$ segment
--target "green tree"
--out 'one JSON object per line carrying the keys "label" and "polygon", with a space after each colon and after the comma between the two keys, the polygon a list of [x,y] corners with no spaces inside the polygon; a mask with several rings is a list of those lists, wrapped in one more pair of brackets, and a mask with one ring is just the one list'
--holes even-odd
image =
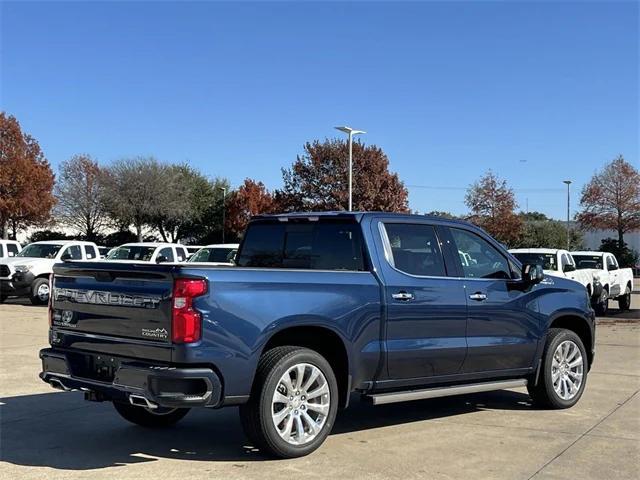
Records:
{"label": "green tree", "polygon": [[108,167],[105,171],[104,181],[106,196],[106,205],[111,217],[122,227],[133,225],[139,242],[143,240],[143,230],[145,226],[156,227],[154,220],[163,215],[169,218],[175,218],[186,211],[188,207],[186,186],[181,183],[170,166],[161,163],[152,157],[138,157],[119,160]]}
{"label": "green tree", "polygon": [[616,256],[620,266],[624,268],[629,267],[635,267],[640,260],[640,254],[636,251],[628,246],[626,243],[620,248],[618,240],[611,238],[606,238],[601,241],[600,251],[612,253]]}

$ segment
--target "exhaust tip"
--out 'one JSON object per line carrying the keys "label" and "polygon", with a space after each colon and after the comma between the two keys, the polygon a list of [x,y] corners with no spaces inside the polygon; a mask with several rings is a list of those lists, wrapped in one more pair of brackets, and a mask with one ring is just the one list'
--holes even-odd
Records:
{"label": "exhaust tip", "polygon": [[145,397],[141,395],[130,394],[129,397],[129,401],[131,405],[136,406],[142,407],[150,409],[154,409],[158,408],[158,405],[152,402]]}

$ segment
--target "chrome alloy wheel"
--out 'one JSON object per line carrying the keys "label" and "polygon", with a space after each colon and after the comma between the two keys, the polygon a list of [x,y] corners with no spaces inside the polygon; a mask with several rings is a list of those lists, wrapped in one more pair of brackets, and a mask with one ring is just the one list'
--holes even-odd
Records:
{"label": "chrome alloy wheel", "polygon": [[330,392],[328,383],[322,371],[314,365],[307,363],[300,363],[289,368],[280,379],[273,395],[271,407],[272,421],[279,435],[288,443],[294,445],[303,445],[312,441],[321,431],[325,425],[330,408]]}
{"label": "chrome alloy wheel", "polygon": [[36,293],[40,301],[47,301],[50,293],[50,289],[48,284],[47,283],[43,283],[43,284],[39,286]]}
{"label": "chrome alloy wheel", "polygon": [[584,361],[579,347],[572,340],[566,340],[559,344],[554,353],[552,363],[552,377],[553,387],[558,396],[562,399],[566,401],[570,400],[578,394],[583,381]]}

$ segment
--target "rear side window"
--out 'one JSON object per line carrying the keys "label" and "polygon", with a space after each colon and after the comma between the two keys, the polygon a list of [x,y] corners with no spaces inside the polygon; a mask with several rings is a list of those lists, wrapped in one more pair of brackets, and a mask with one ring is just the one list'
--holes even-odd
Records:
{"label": "rear side window", "polygon": [[187,255],[186,254],[185,250],[181,247],[176,247],[176,253],[178,261],[180,262],[184,261]]}
{"label": "rear side window", "polygon": [[462,269],[466,278],[486,278],[507,279],[511,279],[511,272],[509,264],[506,258],[494,247],[480,236],[468,231],[455,228],[450,228],[459,256]]}
{"label": "rear side window", "polygon": [[384,224],[392,255],[393,265],[397,269],[409,274],[423,276],[446,276],[444,262],[439,243],[433,226],[416,224],[400,224],[388,223]]}
{"label": "rear side window", "polygon": [[15,244],[7,244],[6,246],[8,253],[7,257],[13,257],[17,255],[18,253],[18,246]]}
{"label": "rear side window", "polygon": [[85,255],[86,259],[95,259],[99,256],[98,255],[94,246],[88,245],[84,245],[84,247]]}
{"label": "rear side window", "polygon": [[359,224],[336,222],[300,222],[282,223],[255,223],[250,225],[246,233],[244,242],[236,260],[238,265],[242,267],[286,268],[303,269],[364,271],[365,266],[360,228]]}

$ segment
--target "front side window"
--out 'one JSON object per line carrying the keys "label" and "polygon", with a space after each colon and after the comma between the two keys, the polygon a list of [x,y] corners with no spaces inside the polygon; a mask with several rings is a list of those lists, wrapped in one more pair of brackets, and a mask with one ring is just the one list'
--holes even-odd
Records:
{"label": "front side window", "polygon": [[16,256],[20,257],[43,258],[51,259],[55,258],[58,251],[62,248],[62,244],[31,244],[26,247]]}
{"label": "front side window", "polygon": [[251,224],[246,232],[243,245],[237,256],[237,265],[243,267],[284,268],[363,271],[365,267],[360,228],[359,224],[343,222],[292,222],[264,223]]}
{"label": "front side window", "polygon": [[[429,225],[390,223],[385,223],[384,226],[391,251],[393,265],[396,269],[409,274],[421,276],[446,276],[444,261],[434,227]],[[462,257],[460,261],[466,261]]]}
{"label": "front side window", "polygon": [[174,262],[174,257],[172,249],[173,248],[167,247],[160,250],[156,259],[161,258],[159,257],[164,257],[164,261],[169,262]]}
{"label": "front side window", "polygon": [[73,245],[66,248],[62,255],[69,255],[71,260],[82,260],[82,256],[81,249],[79,245]]}
{"label": "front side window", "polygon": [[615,258],[612,256],[607,256],[606,260],[607,266],[607,270],[614,270],[617,268],[617,264]]}
{"label": "front side window", "polygon": [[478,235],[465,230],[454,228],[450,228],[451,233],[460,258],[463,256],[468,260],[460,262],[465,277],[470,278],[484,278],[507,279],[511,279],[511,273],[508,261],[495,247]]}

